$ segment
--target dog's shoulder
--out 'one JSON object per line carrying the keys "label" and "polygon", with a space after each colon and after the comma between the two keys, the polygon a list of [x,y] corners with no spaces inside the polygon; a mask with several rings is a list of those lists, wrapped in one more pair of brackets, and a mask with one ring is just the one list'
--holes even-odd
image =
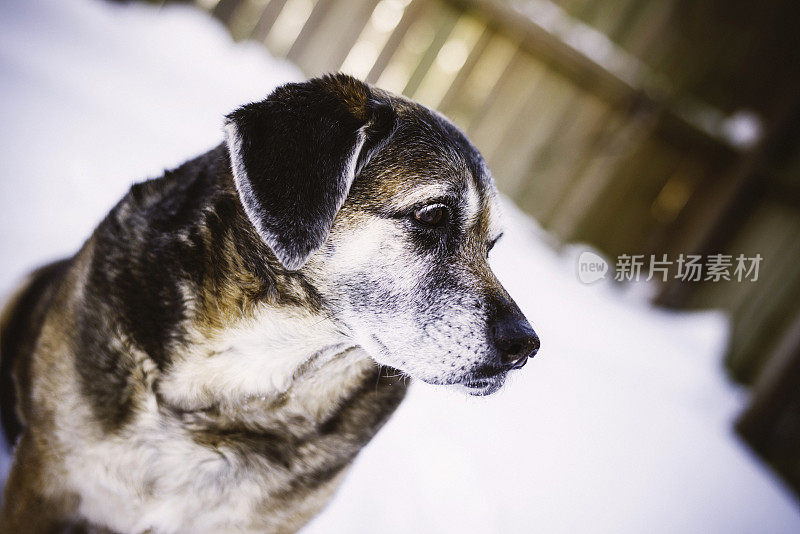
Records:
{"label": "dog's shoulder", "polygon": [[0,416],[3,432],[9,445],[13,446],[22,430],[24,423],[24,409],[20,404],[25,401],[30,382],[29,370],[31,357],[54,295],[66,271],[71,263],[69,259],[64,259],[39,268],[28,277],[7,302],[0,317]]}
{"label": "dog's shoulder", "polygon": [[175,349],[186,341],[186,325],[194,320],[193,313],[204,288],[217,282],[216,270],[230,260],[226,246],[236,228],[232,223],[238,215],[235,189],[225,187],[224,173],[229,171],[225,146],[220,146],[166,173],[162,177],[135,184],[97,227],[87,247],[82,251],[79,268],[83,273],[80,308],[76,310],[75,344],[82,348],[75,355],[81,391],[94,411],[97,422],[107,431],[122,427],[133,413],[131,376],[140,365],[132,355],[138,354],[161,371],[169,366]]}

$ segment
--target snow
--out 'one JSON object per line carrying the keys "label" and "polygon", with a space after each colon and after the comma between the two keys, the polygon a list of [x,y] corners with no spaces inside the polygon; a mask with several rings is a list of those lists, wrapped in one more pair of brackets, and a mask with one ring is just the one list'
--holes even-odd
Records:
{"label": "snow", "polygon": [[[506,236],[493,251],[493,266],[543,338],[541,353],[496,396],[477,399],[415,382],[399,411],[360,456],[331,505],[305,529],[305,533],[402,532],[570,532],[615,533],[800,532],[798,505],[770,472],[737,441],[730,426],[746,397],[726,380],[721,366],[728,323],[720,313],[671,313],[655,309],[633,293],[624,294],[605,282],[581,285],[575,271],[576,258],[588,248],[577,244],[558,254],[535,223],[508,204]],[[271,58],[257,44],[232,44],[224,29],[200,12],[186,7],[120,6],[84,0],[38,2],[0,1],[0,224],[0,293],[6,293],[29,269],[48,260],[72,253],[133,181],[157,174],[221,142],[221,116],[243,102],[263,98],[276,84],[303,78],[293,66]]]}

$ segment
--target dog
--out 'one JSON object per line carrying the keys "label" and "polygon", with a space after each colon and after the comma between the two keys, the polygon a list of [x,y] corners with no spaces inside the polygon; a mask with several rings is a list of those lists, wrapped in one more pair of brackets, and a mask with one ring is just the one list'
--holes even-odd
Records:
{"label": "dog", "polygon": [[521,368],[539,349],[539,337],[488,266],[488,253],[502,234],[496,188],[481,154],[449,120],[423,106],[340,73],[281,86],[262,101],[245,105],[225,117],[225,143],[158,178],[133,185],[75,256],[35,271],[4,308],[0,330],[3,429],[14,447],[13,463],[4,491],[0,533],[73,532],[294,532],[325,506],[360,449],[374,436],[405,396],[408,377],[481,396],[498,391],[510,371]]}

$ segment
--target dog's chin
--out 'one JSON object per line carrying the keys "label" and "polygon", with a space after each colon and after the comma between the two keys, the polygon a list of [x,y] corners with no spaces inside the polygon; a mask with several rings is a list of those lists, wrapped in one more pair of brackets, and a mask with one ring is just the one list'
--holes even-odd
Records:
{"label": "dog's chin", "polygon": [[451,385],[456,389],[473,396],[488,396],[498,391],[503,385],[505,381],[505,373],[490,377],[469,377],[459,383]]}

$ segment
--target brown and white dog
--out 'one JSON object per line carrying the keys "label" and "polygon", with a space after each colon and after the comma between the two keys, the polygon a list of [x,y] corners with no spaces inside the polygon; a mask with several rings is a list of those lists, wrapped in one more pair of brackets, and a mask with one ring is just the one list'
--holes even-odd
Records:
{"label": "brown and white dog", "polygon": [[540,345],[534,331],[488,267],[487,254],[500,235],[497,192],[482,157],[457,128],[437,113],[342,74],[281,86],[264,100],[244,106],[227,116],[225,143],[161,177],[134,185],[75,256],[35,271],[4,309],[0,334],[3,427],[14,446],[13,466],[4,490],[0,532],[288,532],[297,530],[327,503],[351,462],[397,407],[407,390],[403,375],[485,396],[499,389],[509,371],[521,367]]}

